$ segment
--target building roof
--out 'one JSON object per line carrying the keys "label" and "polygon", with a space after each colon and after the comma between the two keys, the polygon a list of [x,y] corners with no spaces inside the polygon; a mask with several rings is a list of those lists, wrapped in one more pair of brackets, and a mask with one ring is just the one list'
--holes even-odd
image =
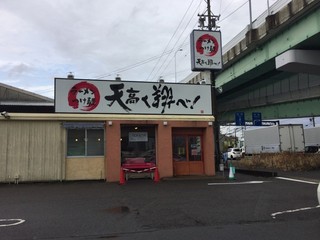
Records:
{"label": "building roof", "polygon": [[54,112],[54,100],[50,98],[37,94],[21,89],[1,83],[0,84],[0,111],[15,112],[28,112],[32,113],[37,112],[44,112],[49,113]]}
{"label": "building roof", "polygon": [[0,102],[24,102],[24,103],[28,102],[33,103],[31,102],[44,103],[53,103],[54,101],[53,99],[37,94],[21,89],[14,87],[1,83],[0,84]]}

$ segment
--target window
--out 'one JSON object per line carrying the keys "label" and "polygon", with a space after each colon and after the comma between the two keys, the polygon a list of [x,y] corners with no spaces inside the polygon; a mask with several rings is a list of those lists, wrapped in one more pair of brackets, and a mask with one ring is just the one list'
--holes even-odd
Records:
{"label": "window", "polygon": [[155,126],[122,126],[121,131],[121,162],[124,163],[129,158],[140,158],[145,162],[149,162],[156,163],[155,146]]}
{"label": "window", "polygon": [[67,156],[84,156],[85,154],[85,130],[83,129],[69,129],[68,131],[67,150]]}
{"label": "window", "polygon": [[186,161],[202,161],[202,151],[201,140],[201,136],[191,136],[185,135],[183,136],[174,136],[173,139],[173,160],[177,162]]}
{"label": "window", "polygon": [[104,154],[104,130],[102,129],[89,129],[81,128],[79,129],[68,129],[67,146],[67,156],[103,156]]}
{"label": "window", "polygon": [[173,157],[174,161],[187,161],[186,148],[186,141],[185,137],[181,136],[175,136],[173,139]]}
{"label": "window", "polygon": [[189,146],[188,144],[189,154],[189,161],[200,161],[202,160],[202,156],[201,137],[199,136],[189,136],[188,140]]}

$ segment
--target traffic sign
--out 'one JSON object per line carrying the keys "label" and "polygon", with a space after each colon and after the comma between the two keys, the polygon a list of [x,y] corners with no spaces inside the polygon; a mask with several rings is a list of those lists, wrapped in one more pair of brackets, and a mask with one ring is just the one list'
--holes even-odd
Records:
{"label": "traffic sign", "polygon": [[262,126],[262,117],[261,112],[252,112],[252,120],[253,126]]}
{"label": "traffic sign", "polygon": [[241,126],[245,126],[245,117],[244,112],[236,112],[235,115],[235,119],[236,125]]}

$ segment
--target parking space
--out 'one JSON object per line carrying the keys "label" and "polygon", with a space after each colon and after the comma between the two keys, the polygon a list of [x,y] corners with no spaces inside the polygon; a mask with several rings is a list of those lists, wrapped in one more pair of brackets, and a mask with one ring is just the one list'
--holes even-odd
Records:
{"label": "parking space", "polygon": [[[317,194],[317,185],[272,178],[257,177],[236,173],[236,179],[230,180],[226,177],[219,176],[215,178],[177,180],[173,179],[155,183],[147,179],[130,179],[124,186],[114,183],[92,182],[46,183],[10,185],[0,185],[1,196],[0,201],[1,206],[0,215],[2,220],[0,230],[2,239],[96,239],[117,237],[117,239],[139,239],[147,234],[156,238],[165,234],[178,240],[182,232],[193,230],[194,235],[206,232],[219,235],[223,229],[226,233],[233,230],[227,227],[231,225],[240,226],[249,224],[254,234],[256,229],[266,228],[271,225],[282,227],[283,220],[290,225],[300,221],[301,228],[320,223],[320,208],[315,208],[302,211],[289,212],[285,211],[318,206]],[[319,228],[314,230],[314,234],[319,234]]]}

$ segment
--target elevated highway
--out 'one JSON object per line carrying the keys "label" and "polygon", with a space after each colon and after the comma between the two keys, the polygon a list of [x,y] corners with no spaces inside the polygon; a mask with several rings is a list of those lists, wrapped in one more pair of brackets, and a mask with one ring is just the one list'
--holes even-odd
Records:
{"label": "elevated highway", "polygon": [[217,103],[218,121],[234,122],[236,112],[244,112],[246,121],[251,121],[252,112],[261,112],[263,120],[300,117],[320,116],[320,0],[288,0],[278,11],[268,13],[259,24],[254,24],[245,31],[243,37],[225,47],[223,57],[224,68],[216,74]]}

